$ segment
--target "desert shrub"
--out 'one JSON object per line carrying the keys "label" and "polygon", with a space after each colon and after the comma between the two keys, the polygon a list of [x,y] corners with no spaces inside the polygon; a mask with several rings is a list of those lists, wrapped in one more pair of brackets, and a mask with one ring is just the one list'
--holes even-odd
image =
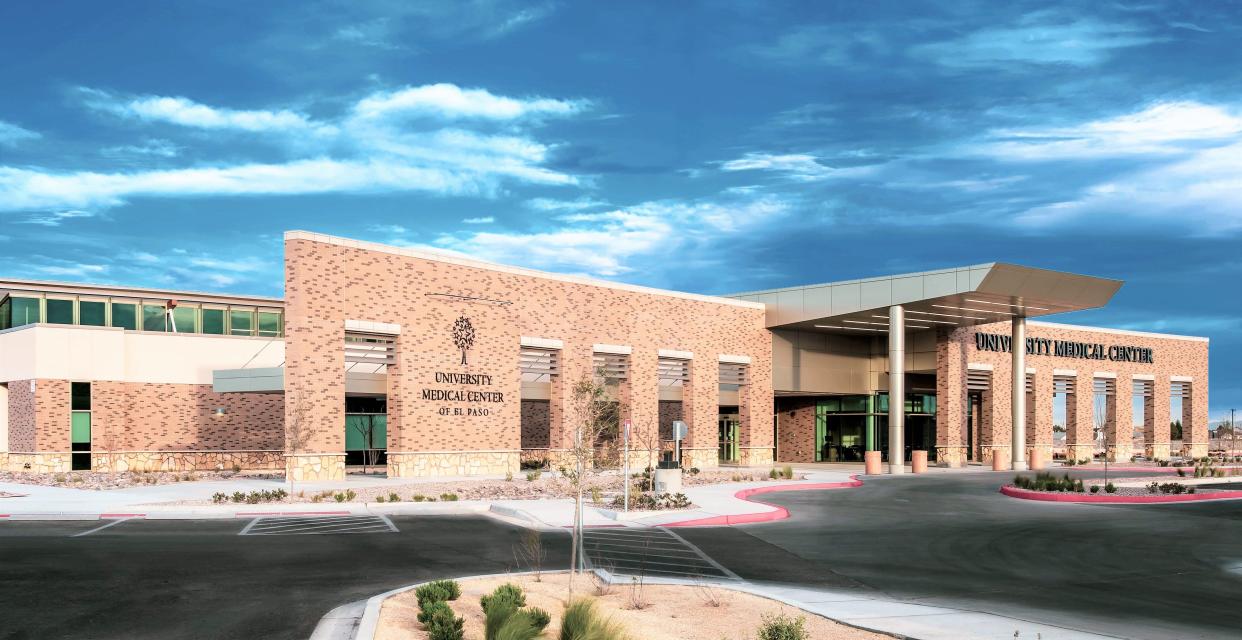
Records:
{"label": "desert shrub", "polygon": [[415,589],[415,596],[420,610],[427,609],[431,603],[438,602],[447,602],[450,598],[450,593],[445,587],[440,584],[434,582],[420,586]]}
{"label": "desert shrub", "polygon": [[346,495],[342,493],[335,493],[333,496],[336,502],[341,503],[345,502],[346,498]]}
{"label": "desert shrub", "polygon": [[422,502],[426,500],[426,496],[419,494],[413,494],[411,497],[411,501],[416,502]]}
{"label": "desert shrub", "polygon": [[460,598],[462,591],[460,584],[456,580],[448,579],[443,579],[428,583],[431,585],[437,586],[444,590],[447,594],[447,600],[452,601]]}
{"label": "desert shrub", "polygon": [[525,474],[526,480],[529,482],[533,482],[539,479],[541,475],[541,471],[537,469],[529,471]]}
{"label": "desert shrub", "polygon": [[1110,482],[1104,487],[1106,492],[1111,494],[1116,492],[1117,490],[1116,486]]}
{"label": "desert shrub", "polygon": [[528,611],[517,611],[510,614],[499,627],[492,636],[486,638],[488,640],[533,640],[543,637],[542,628],[537,626]]}
{"label": "desert shrub", "polygon": [[462,640],[464,636],[464,618],[454,616],[451,610],[446,606],[430,618],[429,622],[425,625],[430,640]]}
{"label": "desert shrub", "polygon": [[1090,489],[1090,493],[1095,494],[1099,492],[1100,488],[1098,485],[1092,485]]}
{"label": "desert shrub", "polygon": [[524,607],[526,602],[524,593],[520,587],[512,583],[506,583],[496,588],[491,594],[482,596],[480,602],[482,609],[486,612],[494,605],[504,602],[508,602],[512,603],[514,609]]}
{"label": "desert shrub", "polygon": [[386,500],[385,496],[381,495],[380,495],[375,498],[376,503],[384,503]]}
{"label": "desert shrub", "polygon": [[698,475],[701,471],[698,467],[692,467],[687,470],[688,475]]}
{"label": "desert shrub", "polygon": [[513,480],[513,474],[511,471],[507,471],[505,475],[505,481],[508,482],[512,482]]}
{"label": "desert shrub", "polygon": [[761,617],[762,623],[758,630],[757,635],[758,640],[808,640],[810,636],[805,628],[805,618],[801,616],[795,618],[782,614],[775,615],[767,614]]}
{"label": "desert shrub", "polygon": [[213,494],[212,498],[213,502],[218,504],[226,502],[228,500],[228,496],[226,494],[219,492]]}
{"label": "desert shrub", "polygon": [[621,625],[600,617],[593,601],[584,598],[575,600],[567,606],[562,618],[558,640],[623,640],[627,637]]}
{"label": "desert shrub", "polygon": [[232,469],[233,473],[236,474],[241,472],[241,467],[237,464],[233,464]]}
{"label": "desert shrub", "polygon": [[355,499],[357,494],[354,490],[350,489],[345,492],[346,501],[351,501]]}
{"label": "desert shrub", "polygon": [[452,611],[446,601],[429,601],[425,607],[422,607],[417,615],[417,621],[427,626],[433,617],[441,612],[447,612],[450,617],[452,615]]}
{"label": "desert shrub", "polygon": [[1176,472],[1179,477],[1185,477],[1185,472],[1182,468],[1177,468]]}
{"label": "desert shrub", "polygon": [[246,501],[246,494],[240,491],[237,491],[232,494],[231,498],[234,503],[240,503]]}
{"label": "desert shrub", "polygon": [[388,501],[393,503],[402,501],[400,497],[396,492],[391,492],[388,496]]}
{"label": "desert shrub", "polygon": [[458,495],[455,493],[443,493],[439,498],[443,501],[449,502],[458,500]]}
{"label": "desert shrub", "polygon": [[1150,483],[1152,484],[1147,485],[1147,490],[1148,488],[1149,493],[1156,493],[1159,489],[1159,483],[1155,482]]}
{"label": "desert shrub", "polygon": [[789,465],[785,465],[781,470],[781,474],[783,478],[788,479],[793,479],[793,468]]}
{"label": "desert shrub", "polygon": [[550,624],[551,618],[550,614],[546,610],[536,607],[532,607],[526,610],[529,615],[534,626],[540,631],[544,629]]}
{"label": "desert shrub", "polygon": [[533,630],[533,626],[529,625],[529,619],[518,615],[518,610],[513,601],[505,597],[491,599],[484,607],[485,614],[484,627],[484,640],[496,640],[501,630],[511,620],[517,619],[509,633],[519,633],[529,627]]}
{"label": "desert shrub", "polygon": [[772,479],[776,479],[778,476],[778,471],[774,468],[769,471],[769,478]]}
{"label": "desert shrub", "polygon": [[603,497],[602,490],[598,487],[591,487],[590,490],[591,500],[593,504],[601,504]]}

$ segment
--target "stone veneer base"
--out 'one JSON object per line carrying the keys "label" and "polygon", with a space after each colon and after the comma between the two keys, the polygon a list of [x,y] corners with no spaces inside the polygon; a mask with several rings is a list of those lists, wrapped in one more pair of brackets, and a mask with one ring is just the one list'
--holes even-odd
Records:
{"label": "stone veneer base", "polygon": [[743,466],[772,466],[774,463],[773,447],[741,447],[739,450],[739,459],[738,463]]}
{"label": "stone veneer base", "polygon": [[129,471],[196,471],[229,470],[236,466],[243,470],[281,471],[284,467],[284,455],[282,451],[266,450],[246,451],[132,451],[108,453],[95,452],[92,456],[92,470],[124,472]]}
{"label": "stone veneer base", "polygon": [[345,454],[323,453],[311,454],[285,454],[286,479],[290,482],[326,481],[344,480],[345,476]]}
{"label": "stone veneer base", "polygon": [[519,472],[521,454],[519,450],[501,451],[420,452],[388,452],[387,457],[388,462],[387,471],[389,478],[406,477],[470,476],[514,474]]}
{"label": "stone veneer base", "polygon": [[24,453],[19,452],[8,452],[7,470],[14,472],[46,473],[63,472],[69,472],[72,467],[71,453],[65,452]]}

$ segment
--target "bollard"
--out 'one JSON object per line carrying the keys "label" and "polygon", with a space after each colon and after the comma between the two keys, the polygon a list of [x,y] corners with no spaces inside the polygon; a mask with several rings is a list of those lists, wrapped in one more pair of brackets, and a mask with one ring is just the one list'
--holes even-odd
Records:
{"label": "bollard", "polygon": [[1045,468],[1046,464],[1042,457],[1042,451],[1038,448],[1033,447],[1029,450],[1028,463],[1028,468],[1031,470],[1041,470]]}
{"label": "bollard", "polygon": [[865,473],[868,475],[878,475],[882,473],[882,453],[879,451],[866,451],[864,455],[865,465]]}
{"label": "bollard", "polygon": [[912,458],[912,472],[916,474],[922,473],[926,473],[927,469],[927,462],[928,452],[924,450],[915,450],[911,452]]}
{"label": "bollard", "polygon": [[992,471],[1004,471],[1008,469],[1009,465],[1005,455],[1003,455],[1001,450],[998,449],[993,451],[992,460]]}

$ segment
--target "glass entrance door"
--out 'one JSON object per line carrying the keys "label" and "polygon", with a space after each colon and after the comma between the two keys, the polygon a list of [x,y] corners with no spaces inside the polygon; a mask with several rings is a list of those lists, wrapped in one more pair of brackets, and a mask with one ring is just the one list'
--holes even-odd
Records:
{"label": "glass entrance door", "polygon": [[719,438],[718,453],[720,462],[737,462],[739,458],[739,448],[738,435],[740,420],[739,413],[721,413],[718,417],[718,430]]}
{"label": "glass entrance door", "polygon": [[979,444],[978,439],[978,433],[980,428],[982,415],[982,392],[969,392],[968,397],[967,426],[966,432],[967,456],[968,461],[980,461],[981,457],[978,451]]}

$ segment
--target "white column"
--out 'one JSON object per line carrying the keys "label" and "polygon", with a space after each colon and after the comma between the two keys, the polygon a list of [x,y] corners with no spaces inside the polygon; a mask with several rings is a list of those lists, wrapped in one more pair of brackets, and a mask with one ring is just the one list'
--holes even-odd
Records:
{"label": "white column", "polygon": [[905,349],[904,308],[898,305],[892,305],[889,311],[889,420],[888,425],[889,447],[889,473],[894,474],[904,473],[904,365]]}
{"label": "white column", "polygon": [[1011,382],[1012,434],[1011,452],[1013,470],[1027,470],[1026,451],[1026,357],[1026,330],[1025,317],[1015,317],[1011,320],[1011,356],[1012,378]]}

